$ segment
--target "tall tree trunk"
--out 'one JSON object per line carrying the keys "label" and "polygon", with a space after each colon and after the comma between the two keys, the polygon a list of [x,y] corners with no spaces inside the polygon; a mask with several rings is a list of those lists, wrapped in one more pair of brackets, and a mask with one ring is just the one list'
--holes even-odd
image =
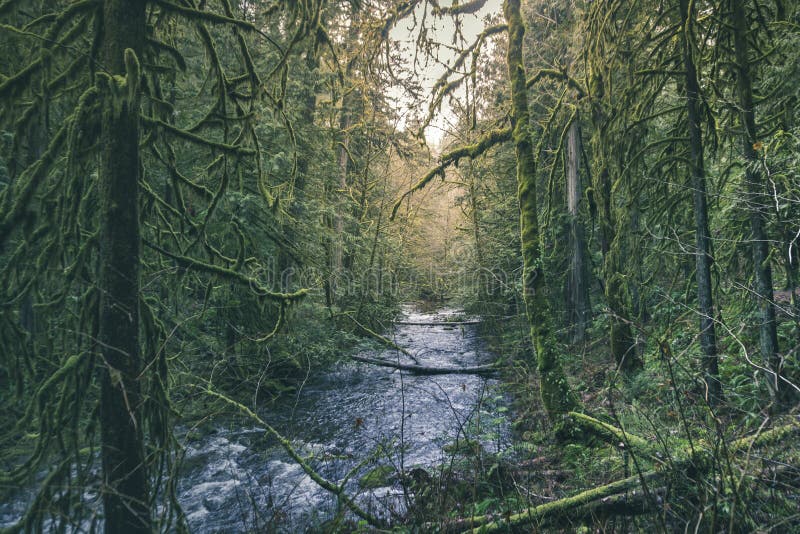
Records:
{"label": "tall tree trunk", "polygon": [[147,474],[144,461],[140,382],[141,364],[139,341],[139,287],[140,239],[138,214],[139,136],[138,86],[140,77],[137,57],[141,57],[145,36],[145,0],[106,0],[103,7],[102,62],[108,87],[104,90],[101,141],[102,148],[99,186],[100,212],[100,275],[99,346],[103,367],[101,371],[101,427],[105,528],[108,533],[143,533],[152,531]]}
{"label": "tall tree trunk", "polygon": [[765,222],[760,199],[764,198],[766,190],[763,178],[758,168],[758,157],[755,147],[757,136],[749,59],[748,31],[743,0],[731,1],[734,43],[737,68],[737,85],[741,118],[743,152],[745,159],[745,178],[750,208],[750,216],[752,248],[757,296],[759,308],[760,352],[764,363],[774,374],[766,380],[773,401],[781,401],[781,390],[789,391],[780,384],[779,375],[781,371],[778,343],[775,311],[773,303],[773,284],[768,242],[765,229]]}
{"label": "tall tree trunk", "polygon": [[588,283],[588,264],[586,256],[586,246],[583,227],[580,220],[579,211],[582,194],[582,188],[579,171],[580,166],[581,144],[579,123],[577,117],[570,126],[567,141],[567,169],[566,173],[567,183],[567,202],[570,231],[571,256],[569,293],[570,322],[573,330],[572,335],[572,343],[582,343],[585,339],[590,310]]}
{"label": "tall tree trunk", "polygon": [[[288,207],[288,212],[291,219],[286,223],[282,224],[282,232],[287,242],[289,247],[294,247],[297,239],[297,229],[304,215],[305,209],[306,188],[311,156],[317,148],[306,137],[311,135],[315,127],[316,101],[317,95],[316,83],[304,84],[299,98],[302,108],[300,115],[304,121],[302,130],[306,135],[301,136],[298,149],[297,166],[293,189],[293,199]],[[300,266],[290,251],[280,247],[278,254],[278,281],[282,291],[291,291],[292,281],[296,274],[295,268]],[[305,60],[310,80],[316,79],[319,60],[314,49],[308,51]]]}
{"label": "tall tree trunk", "polygon": [[610,347],[611,353],[618,367],[622,370],[628,372],[642,367],[642,361],[637,355],[629,317],[628,317],[625,291],[626,287],[624,282],[622,244],[623,237],[617,227],[613,231],[613,237],[608,244],[604,258],[605,290],[606,301],[612,316],[610,320]]}
{"label": "tall tree trunk", "polygon": [[536,352],[542,402],[550,418],[554,419],[575,407],[576,402],[571,392],[559,360],[559,352],[550,326],[552,318],[545,293],[545,282],[541,254],[541,237],[539,229],[536,190],[536,162],[529,132],[529,117],[526,80],[522,49],[525,30],[520,11],[520,0],[504,0],[504,13],[508,28],[507,64],[511,91],[511,118],[517,165],[518,196],[520,215],[521,249],[523,260],[523,291],[531,337]]}
{"label": "tall tree trunk", "polygon": [[[598,219],[600,230],[600,245],[603,258],[603,271],[604,293],[610,316],[610,348],[611,354],[619,369],[627,372],[640,368],[643,363],[636,353],[630,324],[626,308],[624,277],[622,266],[621,242],[623,238],[616,224],[613,207],[610,175],[607,168],[603,168],[597,175],[594,193],[597,200]],[[596,125],[600,125],[601,121],[595,118]]]}
{"label": "tall tree trunk", "polygon": [[[382,295],[380,272],[375,273],[375,261],[381,235],[384,212],[385,190],[385,180],[384,182],[384,191],[381,196],[381,202],[378,211],[378,216],[370,249],[370,255],[366,270],[366,276],[363,277],[363,282],[365,286],[362,290],[362,294],[359,303],[356,315],[356,320],[360,322],[364,305],[368,297],[373,294],[374,298],[381,299]],[[374,293],[371,293],[374,274],[377,274]]]}
{"label": "tall tree trunk", "polygon": [[476,285],[474,290],[478,296],[481,312],[484,313],[488,310],[487,304],[493,300],[494,294],[492,290],[493,285],[488,279],[486,275],[488,269],[484,261],[484,254],[480,226],[481,222],[480,217],[478,198],[478,187],[476,174],[474,168],[474,163],[471,158],[467,163],[467,165],[464,177],[468,185],[469,216],[471,220],[475,251],[475,258],[477,278],[475,281]]}
{"label": "tall tree trunk", "polygon": [[[335,136],[336,142],[336,161],[338,168],[338,192],[336,206],[334,214],[334,241],[331,252],[332,284],[331,302],[336,303],[336,282],[342,271],[346,254],[345,235],[345,215],[349,210],[345,209],[349,197],[348,190],[348,177],[350,170],[350,131],[353,121],[352,115],[356,90],[352,87],[342,87],[341,108],[338,125],[338,132]],[[355,43],[359,41],[359,9],[357,3],[353,3],[351,7],[348,36],[345,48],[345,56],[347,63],[344,75],[345,84],[352,84],[352,76],[356,63],[357,58],[353,52]]]}
{"label": "tall tree trunk", "polygon": [[713,404],[720,399],[722,392],[718,371],[718,359],[715,328],[715,316],[712,291],[711,268],[713,260],[709,227],[703,144],[701,126],[701,115],[699,107],[700,91],[692,49],[691,27],[694,16],[689,7],[689,0],[680,0],[682,34],[682,49],[686,86],[686,100],[689,134],[689,157],[694,206],[696,246],[696,278],[700,319],[700,340],[704,359],[703,364],[708,391],[708,401]]}
{"label": "tall tree trunk", "polygon": [[600,246],[603,259],[602,271],[604,294],[610,317],[609,341],[611,354],[619,369],[626,372],[641,368],[642,362],[635,350],[631,328],[627,313],[621,248],[624,236],[618,227],[616,211],[612,197],[611,177],[609,160],[615,156],[612,152],[616,143],[609,139],[607,134],[609,119],[604,110],[606,106],[604,80],[600,72],[608,67],[601,64],[593,71],[590,81],[592,104],[592,121],[595,132],[593,143],[598,169],[593,173],[592,182],[600,236]]}
{"label": "tall tree trunk", "polygon": [[341,199],[345,199],[348,188],[349,148],[350,142],[350,116],[349,109],[351,105],[350,92],[342,97],[342,108],[339,120],[339,136],[337,150],[338,183],[337,202],[334,218],[334,224],[335,240],[332,252],[332,266],[335,277],[339,275],[343,267],[344,245],[344,214],[346,210],[343,208]]}

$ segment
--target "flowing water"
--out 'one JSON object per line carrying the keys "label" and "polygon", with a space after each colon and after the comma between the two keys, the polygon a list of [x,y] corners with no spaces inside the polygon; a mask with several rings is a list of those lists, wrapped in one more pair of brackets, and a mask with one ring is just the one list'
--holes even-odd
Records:
{"label": "flowing water", "polygon": [[[351,474],[344,488],[361,506],[388,521],[401,517],[406,508],[408,495],[404,492],[401,473],[420,473],[419,468],[430,470],[452,459],[452,444],[468,438],[481,444],[484,451],[497,452],[509,446],[510,435],[505,414],[507,400],[497,390],[497,379],[465,374],[417,375],[365,363],[343,362],[305,383],[295,396],[261,411],[260,416],[292,441],[294,447],[322,476],[338,484]],[[336,499],[317,485],[264,430],[255,426],[243,426],[240,418],[217,419],[212,430],[201,435],[185,431],[185,457],[177,493],[193,533],[302,532],[311,529],[336,515]],[[396,325],[393,340],[414,354],[420,365],[466,367],[492,362],[473,325],[448,325],[458,312],[448,308],[425,314],[409,306],[404,309],[404,321],[417,323],[436,322],[434,326]],[[24,510],[29,494],[10,503],[0,503],[0,527],[13,524]],[[400,352],[388,349],[364,352],[359,355],[405,363],[415,363]],[[74,531],[89,530],[85,524]]]}
{"label": "flowing water", "polygon": [[[358,504],[387,519],[402,513],[406,504],[400,477],[391,475],[364,488],[358,479],[382,465],[387,473],[407,473],[418,467],[430,469],[451,458],[446,446],[464,438],[477,439],[491,453],[508,447],[508,423],[503,414],[507,400],[497,392],[497,380],[473,375],[416,375],[356,362],[341,364],[304,386],[295,398],[260,415],[294,440],[295,447],[305,455],[313,455],[312,466],[328,479],[340,483],[351,469],[364,463],[346,485],[349,495],[357,495]],[[187,445],[187,471],[182,481],[179,494],[193,532],[225,532],[275,530],[299,533],[333,516],[336,508],[335,498],[315,484],[280,448],[264,441],[262,429],[253,428],[219,429],[218,433]],[[458,367],[490,363],[492,359],[477,336],[475,325],[396,325],[394,341],[414,354],[421,365]],[[407,322],[444,322],[458,313],[450,308],[427,314],[407,306],[404,315]],[[394,349],[360,355],[414,363]]]}

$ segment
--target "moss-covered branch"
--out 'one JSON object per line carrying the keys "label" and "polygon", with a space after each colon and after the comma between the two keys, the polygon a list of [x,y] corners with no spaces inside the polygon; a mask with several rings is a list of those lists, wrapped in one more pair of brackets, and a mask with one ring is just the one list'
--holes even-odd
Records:
{"label": "moss-covered branch", "polygon": [[387,338],[375,332],[364,325],[348,313],[342,314],[353,322],[359,329],[379,342],[388,348],[399,351],[410,358],[417,363],[419,363],[416,357],[409,351],[398,345]]}
{"label": "moss-covered branch", "polygon": [[578,98],[584,97],[587,93],[582,84],[573,78],[566,72],[553,69],[540,69],[535,75],[527,80],[526,85],[529,89],[544,78],[548,78],[565,82],[570,87],[574,89],[578,94]]}
{"label": "moss-covered branch", "polygon": [[156,245],[145,240],[144,244],[157,252],[174,260],[179,264],[185,267],[201,272],[206,272],[251,288],[260,296],[273,300],[291,302],[296,301],[304,297],[308,294],[308,289],[303,288],[294,292],[280,293],[282,292],[274,292],[262,286],[260,282],[237,271],[223,267],[218,266],[185,256],[172,253]]}
{"label": "moss-covered branch", "polygon": [[[45,35],[41,36],[21,30],[14,29],[15,33],[25,33],[29,36],[38,38],[47,43],[48,47],[65,47],[81,35],[81,25],[76,25],[62,37],[57,40],[59,31],[69,22],[79,15],[100,5],[97,0],[81,0],[70,5],[65,9],[53,17],[53,21]],[[49,65],[49,59],[45,61],[45,55],[41,54],[32,60],[20,71],[4,80],[0,85],[0,100],[4,100],[14,96],[17,91],[30,86],[32,77]],[[4,31],[10,31],[12,27],[4,25]],[[0,6],[1,12],[4,6]],[[8,3],[3,5],[12,5]]]}
{"label": "moss-covered branch", "polygon": [[755,446],[761,446],[771,444],[792,437],[800,432],[800,421],[796,417],[791,419],[789,423],[756,434],[735,440],[728,446],[729,452],[739,452]]}
{"label": "moss-covered branch", "polygon": [[413,193],[422,189],[430,183],[435,177],[439,176],[443,177],[446,169],[451,165],[456,164],[461,159],[467,157],[473,159],[478,157],[493,147],[511,139],[511,127],[492,129],[474,144],[459,147],[445,154],[441,157],[438,165],[432,169],[409,190],[402,195],[395,203],[392,209],[390,220],[394,219],[403,201]]}
{"label": "moss-covered branch", "polygon": [[360,507],[352,498],[346,494],[343,487],[328,480],[314,470],[302,456],[295,450],[290,441],[264,420],[251,410],[242,404],[209,388],[205,390],[207,394],[223,401],[236,409],[241,413],[265,428],[268,434],[275,438],[289,455],[316,484],[335,495],[345,506],[358,516],[365,520],[371,525],[377,527],[385,526],[383,521]]}
{"label": "moss-covered branch", "polygon": [[[22,184],[18,191],[16,187],[6,189],[5,194],[9,195],[0,200],[6,214],[0,222],[0,247],[4,244],[10,234],[18,224],[25,216],[26,211],[35,193],[57,160],[74,118],[70,117],[53,137],[47,149],[39,160],[31,166],[23,173],[18,182]],[[15,199],[12,204],[11,198]]]}
{"label": "moss-covered branch", "polygon": [[488,0],[469,0],[463,3],[454,2],[453,5],[445,6],[440,6],[438,1],[432,2],[434,9],[433,11],[435,15],[445,16],[446,15],[453,16],[467,14],[474,14],[484,7],[487,1]]}
{"label": "moss-covered branch", "polygon": [[217,24],[229,25],[257,33],[262,33],[255,25],[244,20],[219,14],[209,11],[196,9],[183,6],[164,0],[153,0],[153,3],[157,5],[166,11],[178,14],[192,21],[199,21]]}
{"label": "moss-covered branch", "polygon": [[615,446],[623,445],[636,451],[640,451],[649,454],[653,452],[653,445],[650,441],[592,417],[586,414],[577,412],[570,412],[566,415],[572,419],[576,427],[589,432],[606,442]]}
{"label": "moss-covered branch", "polygon": [[142,120],[145,125],[152,128],[160,128],[169,133],[175,136],[191,142],[197,144],[225,152],[243,155],[254,155],[256,150],[236,145],[220,142],[213,141],[167,123],[159,119],[155,119],[147,116],[142,116]]}
{"label": "moss-covered branch", "polygon": [[[447,66],[445,71],[435,84],[431,92],[433,96],[429,106],[428,115],[422,123],[420,130],[426,128],[430,123],[434,115],[440,107],[444,98],[456,90],[467,77],[474,76],[478,57],[481,48],[486,39],[492,36],[507,31],[507,25],[503,24],[498,24],[486,28],[477,36],[471,45],[462,50],[453,62]],[[456,80],[448,81],[449,77],[463,67],[466,61],[471,55],[472,63],[469,71],[460,75]]]}

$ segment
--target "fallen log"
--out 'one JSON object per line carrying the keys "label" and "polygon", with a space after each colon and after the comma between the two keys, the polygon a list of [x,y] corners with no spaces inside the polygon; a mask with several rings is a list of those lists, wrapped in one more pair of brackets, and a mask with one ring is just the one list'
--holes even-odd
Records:
{"label": "fallen log", "polygon": [[[474,534],[501,531],[522,526],[582,517],[588,512],[595,513],[604,508],[607,513],[615,511],[613,506],[606,507],[607,503],[619,502],[627,492],[634,491],[645,495],[658,496],[660,483],[688,469],[701,470],[707,469],[714,464],[707,459],[709,451],[697,449],[694,453],[684,452],[685,457],[673,463],[670,469],[659,468],[581,492],[575,495],[525,509],[518,513],[509,515],[490,514],[461,519],[453,524],[460,531],[470,531]],[[800,432],[800,420],[791,417],[788,423],[756,434],[735,440],[728,444],[728,452],[732,454],[747,451],[752,447],[764,445],[787,439]],[[608,425],[602,429],[612,436],[617,429]],[[628,514],[624,506],[615,513]],[[642,503],[646,509],[648,503]]]}
{"label": "fallen log", "polygon": [[363,357],[352,355],[349,357],[356,361],[380,366],[393,368],[422,375],[459,374],[476,374],[480,375],[489,374],[496,372],[497,368],[496,364],[466,367],[435,367],[419,365],[403,364],[380,359]]}
{"label": "fallen log", "polygon": [[[593,500],[577,507],[565,514],[544,514],[535,521],[535,527],[539,530],[549,527],[554,528],[574,527],[579,523],[622,515],[629,517],[657,512],[663,504],[666,491],[666,487],[658,487],[647,493],[635,490],[607,496]],[[444,534],[459,534],[475,528],[476,524],[468,518],[461,518],[447,521],[439,524],[429,523],[425,525],[426,529],[434,530]],[[503,521],[503,514],[493,514],[496,520]]]}
{"label": "fallen log", "polygon": [[440,525],[440,531],[449,534],[472,532],[473,533],[493,532],[511,527],[518,527],[524,525],[541,525],[561,522],[568,518],[572,519],[582,518],[588,513],[597,512],[605,502],[614,501],[621,495],[640,487],[642,481],[651,484],[666,477],[666,473],[650,472],[640,476],[633,476],[602,486],[584,491],[575,495],[528,508],[517,514],[490,514],[459,519]]}
{"label": "fallen log", "polygon": [[592,417],[586,414],[577,412],[570,412],[566,415],[572,420],[576,427],[583,431],[594,435],[603,441],[617,447],[623,448],[626,447],[631,448],[635,451],[645,453],[653,457],[657,451],[656,444],[638,436]]}
{"label": "fallen log", "polygon": [[480,320],[466,320],[464,321],[434,321],[428,322],[406,321],[396,321],[393,323],[397,325],[410,326],[447,326],[470,325],[475,325],[480,323]]}

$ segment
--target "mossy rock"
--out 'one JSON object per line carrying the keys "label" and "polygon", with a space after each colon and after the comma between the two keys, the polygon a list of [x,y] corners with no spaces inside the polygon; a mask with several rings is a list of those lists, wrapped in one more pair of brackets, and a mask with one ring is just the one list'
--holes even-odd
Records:
{"label": "mossy rock", "polygon": [[395,470],[392,466],[384,465],[375,468],[369,471],[359,479],[359,484],[362,489],[374,489],[382,487],[391,486],[394,481],[396,473]]}

